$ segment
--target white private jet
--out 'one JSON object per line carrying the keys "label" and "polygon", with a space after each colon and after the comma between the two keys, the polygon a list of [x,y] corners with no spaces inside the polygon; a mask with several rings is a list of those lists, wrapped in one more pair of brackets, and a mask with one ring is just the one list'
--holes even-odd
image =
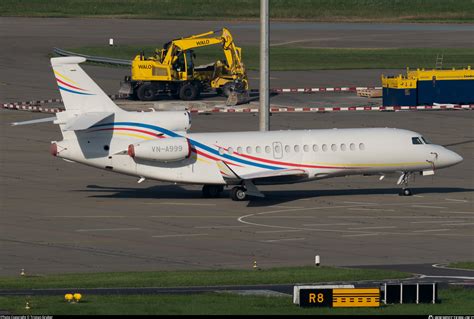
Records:
{"label": "white private jet", "polygon": [[238,201],[246,200],[247,195],[264,197],[255,185],[294,183],[350,175],[379,175],[381,179],[388,175],[399,174],[398,184],[404,184],[400,195],[411,196],[411,190],[406,188],[411,174],[433,175],[437,169],[453,166],[463,160],[461,156],[439,145],[432,144],[420,134],[412,131],[389,128],[329,129],[258,132],[186,133],[190,126],[190,117],[188,112],[128,112],[119,108],[78,65],[86,59],[79,57],[62,57],[50,59],[66,110],[52,118],[22,122],[12,124],[19,125],[50,121],[59,124],[63,137],[62,141],[53,141],[51,145],[52,155],[71,161],[115,172],[139,177],[139,183],[146,179],[172,182],[204,185],[202,190],[204,197],[218,197],[225,186],[232,185],[231,198]]}

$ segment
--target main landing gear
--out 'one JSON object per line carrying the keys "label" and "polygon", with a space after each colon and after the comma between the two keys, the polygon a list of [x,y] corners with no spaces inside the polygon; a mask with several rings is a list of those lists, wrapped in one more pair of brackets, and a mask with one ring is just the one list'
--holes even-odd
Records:
{"label": "main landing gear", "polygon": [[230,195],[231,199],[235,201],[244,201],[246,198],[247,197],[246,190],[244,187],[238,186],[231,189]]}
{"label": "main landing gear", "polygon": [[397,184],[399,184],[397,185],[403,184],[403,188],[402,189],[399,193],[399,196],[411,196],[413,195],[411,189],[407,188],[408,184],[411,173],[409,172],[404,172],[400,177]]}

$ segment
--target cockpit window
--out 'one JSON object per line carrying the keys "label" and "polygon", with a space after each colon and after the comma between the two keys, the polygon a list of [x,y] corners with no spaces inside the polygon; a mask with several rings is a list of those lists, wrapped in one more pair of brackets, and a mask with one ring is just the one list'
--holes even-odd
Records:
{"label": "cockpit window", "polygon": [[433,144],[431,141],[423,137],[421,137],[421,138],[425,144]]}
{"label": "cockpit window", "polygon": [[419,144],[423,144],[422,140],[418,137],[412,137],[412,144],[416,144],[415,145]]}

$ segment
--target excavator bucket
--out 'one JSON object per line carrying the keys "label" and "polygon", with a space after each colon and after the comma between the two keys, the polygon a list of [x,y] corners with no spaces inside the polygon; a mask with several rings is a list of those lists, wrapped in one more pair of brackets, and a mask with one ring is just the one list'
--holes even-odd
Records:
{"label": "excavator bucket", "polygon": [[248,91],[241,92],[235,91],[231,91],[226,101],[226,106],[234,106],[247,103],[249,102],[249,95]]}

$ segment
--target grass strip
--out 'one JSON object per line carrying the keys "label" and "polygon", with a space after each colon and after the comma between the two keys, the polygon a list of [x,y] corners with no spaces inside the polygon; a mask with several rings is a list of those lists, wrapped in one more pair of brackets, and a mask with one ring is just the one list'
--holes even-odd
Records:
{"label": "grass strip", "polygon": [[449,263],[447,267],[452,268],[467,269],[474,270],[474,262],[465,261],[461,262]]}
{"label": "grass strip", "polygon": [[67,288],[96,288],[105,287],[109,288],[120,287],[171,287],[194,286],[235,285],[276,284],[310,283],[336,281],[382,280],[389,278],[406,278],[411,274],[395,271],[339,268],[327,267],[288,267],[286,268],[275,268],[256,270],[214,270],[180,271],[132,272],[73,274],[39,276],[9,277],[0,277],[0,289]]}
{"label": "grass strip", "polygon": [[[400,315],[404,314],[425,315],[455,315],[472,314],[474,310],[474,289],[451,288],[439,290],[440,304],[407,304],[387,305],[377,308],[301,308],[293,304],[291,297],[244,296],[227,293],[214,293],[183,295],[142,295],[118,296],[84,295],[82,301],[76,304],[69,304],[63,300],[64,296],[6,297],[0,297],[0,309],[9,311],[15,314],[76,315],[87,315],[91,314],[102,315],[149,315],[153,314],[188,315],[221,315],[225,314],[242,315],[258,314],[292,315],[297,314],[317,315],[342,314],[361,315]],[[31,309],[25,310],[25,304],[28,299]]]}
{"label": "grass strip", "polygon": [[[259,0],[236,0],[232,1],[218,0],[181,0],[177,1],[165,0],[49,0],[1,0],[0,5],[0,16],[56,17],[110,17],[133,18],[166,19],[204,19],[208,20],[225,19],[259,19]],[[471,0],[399,0],[395,1],[383,0],[300,0],[296,1],[286,0],[270,0],[270,17],[274,19],[306,21],[349,22],[474,22],[474,7]]]}

